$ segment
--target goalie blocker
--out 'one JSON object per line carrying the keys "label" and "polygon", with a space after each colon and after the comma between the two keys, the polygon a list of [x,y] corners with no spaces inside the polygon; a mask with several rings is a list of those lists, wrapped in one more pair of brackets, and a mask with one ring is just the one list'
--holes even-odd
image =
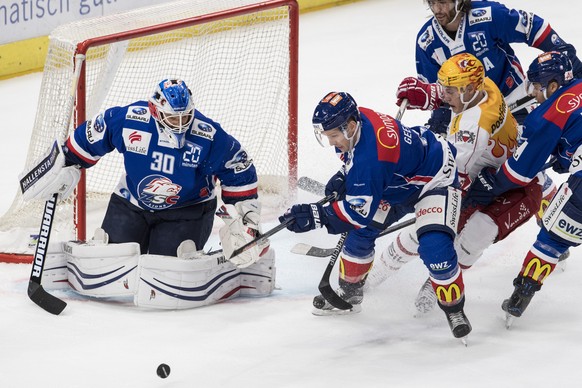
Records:
{"label": "goalie blocker", "polygon": [[207,254],[196,250],[192,240],[181,244],[181,257],[141,254],[138,243],[109,244],[93,240],[88,242],[80,242],[72,241],[54,245],[47,260],[47,268],[43,277],[43,285],[48,289],[64,288],[67,281],[74,290],[81,295],[98,298],[132,298],[135,306],[158,309],[186,309],[204,306],[241,296],[267,296],[272,293],[275,283],[275,252],[271,249],[265,250],[257,262],[243,269],[239,268],[225,258],[222,250]]}

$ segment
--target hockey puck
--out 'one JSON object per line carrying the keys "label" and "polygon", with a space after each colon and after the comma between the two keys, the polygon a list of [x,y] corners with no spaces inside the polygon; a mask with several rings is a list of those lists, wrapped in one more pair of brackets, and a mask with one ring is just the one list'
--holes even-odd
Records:
{"label": "hockey puck", "polygon": [[165,379],[166,378],[170,375],[170,368],[167,364],[161,363],[157,368],[157,375],[161,378]]}

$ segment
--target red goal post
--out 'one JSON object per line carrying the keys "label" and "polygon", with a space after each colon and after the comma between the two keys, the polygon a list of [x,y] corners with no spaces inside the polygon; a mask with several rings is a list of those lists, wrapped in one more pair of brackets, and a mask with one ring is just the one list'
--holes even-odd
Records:
{"label": "red goal post", "polygon": [[[35,122],[24,171],[57,139],[62,142],[76,126],[110,106],[126,105],[134,101],[147,99],[158,82],[165,78],[183,78],[192,91],[196,108],[217,121],[243,144],[257,167],[260,190],[286,196],[294,191],[297,178],[297,139],[298,5],[296,0],[183,0],[104,17],[79,21],[60,26],[51,34]],[[73,199],[59,202],[51,241],[86,240],[88,225],[99,225],[101,214],[93,216],[93,207],[103,207],[123,173],[122,157],[115,152],[107,155],[83,175]],[[39,227],[43,203],[24,203],[18,193],[10,209],[0,219],[0,261],[11,262],[30,261]],[[75,68],[81,66],[73,112],[66,108],[69,91],[74,82]],[[63,127],[72,113],[74,125]]]}

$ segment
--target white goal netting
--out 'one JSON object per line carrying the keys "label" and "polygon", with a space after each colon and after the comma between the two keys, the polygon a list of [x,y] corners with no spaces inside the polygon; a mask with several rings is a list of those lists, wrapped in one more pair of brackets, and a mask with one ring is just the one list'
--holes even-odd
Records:
{"label": "white goal netting", "polygon": [[[196,108],[219,123],[243,144],[257,167],[261,190],[286,195],[294,180],[296,139],[292,99],[296,97],[296,18],[296,1],[219,0],[187,0],[138,9],[129,12],[66,24],[51,33],[32,138],[30,142],[25,170],[58,138],[62,143],[74,127],[73,122],[87,119],[108,107],[125,105],[137,100],[147,99],[158,82],[165,78],[180,78],[185,80],[192,91]],[[77,212],[72,199],[59,203],[53,233],[57,240],[75,239],[79,224],[99,224],[102,214],[93,215],[93,209],[103,207],[123,172],[121,157],[117,152],[106,155],[95,167],[87,170],[86,196],[77,200],[86,202],[89,220]],[[24,203],[17,194],[10,209],[0,220],[0,252],[26,254],[32,254],[44,203]],[[67,108],[74,80],[74,55],[85,50],[85,67],[80,78],[71,125],[63,127],[71,113]]]}

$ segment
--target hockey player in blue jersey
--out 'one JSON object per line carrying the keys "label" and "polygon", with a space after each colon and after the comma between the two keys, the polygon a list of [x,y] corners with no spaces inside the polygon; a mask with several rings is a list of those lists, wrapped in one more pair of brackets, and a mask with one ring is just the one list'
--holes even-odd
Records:
{"label": "hockey player in blue jersey", "polygon": [[551,155],[557,159],[552,166],[556,172],[570,174],[568,180],[561,186],[546,210],[542,220],[542,226],[535,242],[524,259],[521,270],[513,282],[515,289],[510,298],[504,301],[502,307],[510,319],[521,316],[530,302],[536,291],[539,291],[544,281],[552,272],[558,262],[558,258],[570,247],[574,247],[582,244],[582,81],[573,77],[573,67],[568,57],[560,52],[550,52],[541,54],[533,61],[528,70],[527,75],[532,94],[540,104],[526,119],[523,134],[525,141],[518,149],[515,154],[504,163],[498,171],[482,170],[470,189],[468,196],[474,203],[489,203],[499,194],[515,187],[524,186],[530,182]]}
{"label": "hockey player in blue jersey", "polygon": [[[409,77],[403,80],[397,91],[398,106],[405,97],[410,101],[409,109],[435,110],[429,122],[431,129],[440,133],[445,132],[450,118],[450,110],[443,106],[438,87],[436,83],[438,70],[445,61],[453,55],[464,52],[472,53],[484,64],[487,76],[498,86],[510,108],[527,96],[525,85],[525,77],[521,65],[510,44],[515,43],[523,43],[544,51],[556,50],[566,52],[572,62],[576,76],[582,76],[582,64],[576,55],[576,49],[562,39],[546,20],[533,13],[521,10],[509,9],[502,4],[490,1],[450,0],[424,0],[428,5],[433,15],[421,28],[417,36],[416,53],[416,67],[418,78]],[[512,109],[517,121],[521,124],[527,114],[527,109]]]}
{"label": "hockey player in blue jersey", "polygon": [[[181,243],[187,240],[193,241],[198,249],[202,249],[211,234],[217,202],[215,191],[215,178],[221,181],[221,195],[224,203],[236,209],[230,230],[230,236],[222,241],[225,251],[234,249],[254,237],[258,229],[260,206],[257,193],[257,176],[252,161],[236,139],[225,132],[219,124],[206,117],[195,108],[191,93],[184,81],[177,79],[167,79],[160,82],[148,101],[137,101],[124,107],[112,107],[81,124],[68,138],[63,148],[66,166],[48,186],[35,188],[37,198],[56,191],[70,190],[78,183],[75,178],[62,178],[76,175],[74,166],[90,168],[109,152],[116,151],[123,154],[125,172],[111,197],[102,225],[110,243],[138,242],[142,253],[175,256]],[[244,254],[233,258],[235,264],[247,266],[258,258]]]}
{"label": "hockey player in blue jersey", "polygon": [[[454,337],[461,338],[467,336],[472,329],[464,311],[464,285],[453,244],[460,210],[460,191],[454,187],[458,182],[454,153],[446,141],[421,127],[408,128],[390,116],[365,108],[358,108],[353,98],[346,92],[331,92],[325,96],[317,106],[313,116],[315,134],[322,145],[325,138],[334,147],[343,163],[342,169],[329,180],[326,193],[336,192],[340,196],[328,206],[316,204],[296,204],[278,219],[282,222],[292,220],[287,229],[300,233],[325,226],[330,234],[348,233],[341,255],[338,295],[353,305],[353,312],[360,311],[363,298],[363,286],[374,259],[375,240],[383,229],[408,213],[415,213],[420,255],[429,271],[441,307],[445,313]],[[315,315],[328,315],[340,312],[320,295],[314,298]]]}

